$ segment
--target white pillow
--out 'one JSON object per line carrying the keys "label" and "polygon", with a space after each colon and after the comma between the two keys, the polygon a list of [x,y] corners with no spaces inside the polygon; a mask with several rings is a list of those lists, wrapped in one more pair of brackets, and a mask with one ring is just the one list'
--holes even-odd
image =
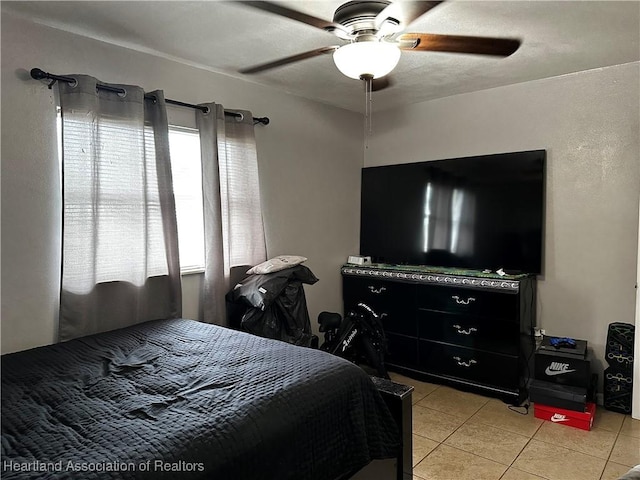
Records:
{"label": "white pillow", "polygon": [[298,265],[307,260],[307,257],[292,255],[280,255],[255,266],[248,270],[246,274],[250,275],[255,274],[266,274],[275,272]]}

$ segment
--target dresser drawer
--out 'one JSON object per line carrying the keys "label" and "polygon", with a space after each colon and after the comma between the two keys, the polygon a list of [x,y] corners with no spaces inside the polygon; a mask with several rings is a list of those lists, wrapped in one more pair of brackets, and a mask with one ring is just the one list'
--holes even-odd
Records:
{"label": "dresser drawer", "polygon": [[418,313],[418,336],[422,339],[437,341],[477,349],[517,356],[519,351],[519,343],[520,339],[518,323],[490,318],[420,309]]}
{"label": "dresser drawer", "polygon": [[491,353],[424,340],[419,340],[419,367],[423,370],[438,375],[453,377],[472,382],[510,389],[517,389],[519,385],[518,357]]}
{"label": "dresser drawer", "polygon": [[395,282],[376,279],[362,278],[345,276],[343,279],[343,291],[345,302],[357,303],[362,302],[366,303],[373,308],[378,308],[410,310],[414,309],[414,285],[409,285]]}
{"label": "dresser drawer", "polygon": [[386,364],[415,368],[418,364],[418,339],[401,335],[397,335],[392,333],[386,333],[388,351],[385,360]]}
{"label": "dresser drawer", "polygon": [[414,286],[375,279],[351,277],[345,276],[343,280],[343,288],[345,315],[348,310],[356,309],[358,303],[364,303],[370,307],[381,317],[385,331],[413,336],[417,336],[417,327],[415,315],[415,295]]}
{"label": "dresser drawer", "polygon": [[519,296],[511,292],[499,292],[435,285],[422,285],[417,287],[417,306],[421,308],[441,311],[462,313],[511,320],[517,319],[519,308]]}
{"label": "dresser drawer", "polygon": [[379,312],[385,332],[395,333],[415,337],[417,336],[417,321],[415,315],[408,312],[394,312],[388,313],[383,310]]}

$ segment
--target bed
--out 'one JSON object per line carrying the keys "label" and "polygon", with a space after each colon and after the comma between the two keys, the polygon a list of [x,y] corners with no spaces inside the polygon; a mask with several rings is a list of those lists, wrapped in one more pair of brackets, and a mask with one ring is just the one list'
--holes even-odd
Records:
{"label": "bed", "polygon": [[167,478],[335,480],[347,477],[374,459],[391,458],[399,454],[400,442],[397,426],[370,378],[359,367],[327,353],[191,320],[158,320],[122,329],[2,356],[2,478],[56,478],[109,479]]}

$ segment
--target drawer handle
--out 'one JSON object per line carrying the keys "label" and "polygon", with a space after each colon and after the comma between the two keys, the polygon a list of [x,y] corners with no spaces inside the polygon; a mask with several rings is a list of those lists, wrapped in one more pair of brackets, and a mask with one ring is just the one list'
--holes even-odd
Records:
{"label": "drawer handle", "polygon": [[460,299],[460,297],[456,295],[455,295],[451,297],[457,304],[466,305],[467,305],[471,302],[477,300],[473,297],[468,297],[466,300]]}
{"label": "drawer handle", "polygon": [[453,325],[452,327],[456,329],[457,333],[464,335],[469,335],[474,332],[477,332],[477,328],[473,327],[471,327],[468,329],[461,329],[463,328],[459,325]]}
{"label": "drawer handle", "polygon": [[386,289],[385,287],[381,287],[377,289],[373,286],[369,285],[368,288],[371,292],[375,294],[380,294],[387,290]]}
{"label": "drawer handle", "polygon": [[457,361],[458,366],[460,366],[468,368],[477,363],[477,361],[473,359],[471,359],[467,362],[464,361],[459,357],[456,356],[452,358]]}

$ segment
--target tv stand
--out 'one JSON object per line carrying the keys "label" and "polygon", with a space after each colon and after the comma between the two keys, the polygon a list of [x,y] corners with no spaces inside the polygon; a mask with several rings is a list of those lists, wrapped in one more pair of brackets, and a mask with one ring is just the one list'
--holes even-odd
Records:
{"label": "tv stand", "polygon": [[471,270],[463,270],[418,266],[375,264],[360,266],[347,264],[342,267],[344,308],[346,312],[355,308],[360,301],[368,305],[381,316],[388,344],[387,364],[390,370],[407,375],[475,391],[500,398],[511,403],[519,403],[524,399],[530,362],[534,348],[533,326],[535,322],[536,284],[534,275],[501,275]]}

